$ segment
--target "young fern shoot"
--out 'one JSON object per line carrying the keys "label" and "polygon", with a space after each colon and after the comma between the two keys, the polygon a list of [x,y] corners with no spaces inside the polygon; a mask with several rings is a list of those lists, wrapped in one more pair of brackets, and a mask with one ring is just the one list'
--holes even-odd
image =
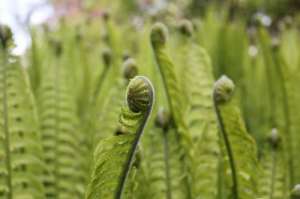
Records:
{"label": "young fern shoot", "polygon": [[227,153],[230,168],[230,172],[225,172],[231,174],[232,184],[232,191],[231,198],[236,199],[252,199],[256,197],[256,181],[255,172],[257,172],[257,164],[256,145],[254,141],[251,136],[247,132],[245,126],[241,118],[239,111],[232,103],[231,97],[232,97],[234,89],[234,84],[227,76],[222,76],[215,84],[213,94],[213,99],[218,122],[219,126],[224,142]]}
{"label": "young fern shoot", "polygon": [[185,120],[183,110],[183,105],[185,102],[182,97],[180,88],[178,78],[175,71],[175,66],[170,57],[167,51],[167,28],[162,23],[156,23],[152,28],[150,37],[152,46],[157,64],[163,81],[164,88],[167,98],[169,108],[175,127],[176,131],[179,141],[179,146],[183,149],[182,158],[185,169],[184,173],[185,177],[185,183],[187,198],[191,198],[191,177],[193,173],[192,162],[193,161],[191,147],[193,144],[188,127]]}
{"label": "young fern shoot", "polygon": [[151,113],[154,100],[154,90],[152,85],[148,79],[142,76],[137,76],[130,81],[127,90],[127,106],[124,107],[120,116],[121,127],[117,134],[100,141],[95,151],[95,166],[93,172],[91,181],[86,196],[87,199],[96,199],[100,198],[113,199],[121,199],[127,192],[127,187],[126,183],[135,158],[135,153],[146,124]]}

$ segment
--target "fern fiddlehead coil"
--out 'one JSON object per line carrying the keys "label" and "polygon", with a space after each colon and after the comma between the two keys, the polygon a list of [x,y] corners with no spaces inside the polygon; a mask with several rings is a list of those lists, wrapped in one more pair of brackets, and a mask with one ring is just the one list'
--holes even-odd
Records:
{"label": "fern fiddlehead coil", "polygon": [[218,103],[226,102],[226,101],[230,100],[230,99],[233,94],[233,93],[235,86],[232,80],[231,80],[226,76],[224,75],[215,83],[214,88],[214,94],[213,92],[215,102]]}
{"label": "fern fiddlehead coil", "polygon": [[218,104],[225,102],[227,102],[231,97],[233,93],[235,87],[233,82],[227,76],[223,76],[215,83],[213,91],[213,99],[216,113],[219,124],[219,127],[224,139],[225,144],[229,159],[231,171],[232,172],[233,192],[233,197],[234,199],[238,199],[239,198],[238,193],[238,184],[236,170],[233,153],[231,147],[227,133],[224,124],[220,111],[218,107]]}

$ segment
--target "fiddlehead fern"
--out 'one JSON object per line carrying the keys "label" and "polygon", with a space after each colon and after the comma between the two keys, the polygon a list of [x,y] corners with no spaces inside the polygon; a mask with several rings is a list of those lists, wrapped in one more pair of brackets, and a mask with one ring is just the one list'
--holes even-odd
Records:
{"label": "fiddlehead fern", "polygon": [[170,56],[167,52],[167,45],[166,47],[167,39],[167,30],[165,26],[160,23],[156,23],[152,28],[150,38],[151,36],[151,42],[157,64],[161,74],[163,81],[165,93],[166,93],[169,107],[174,123],[180,146],[184,152],[182,155],[183,163],[185,166],[185,173],[187,194],[187,198],[191,198],[191,192],[190,188],[191,180],[191,176],[193,172],[191,167],[192,161],[191,147],[193,144],[187,126],[186,122],[184,119],[183,107],[184,101],[181,95],[181,90],[179,85],[178,78],[175,72],[175,66],[171,60]]}
{"label": "fiddlehead fern", "polygon": [[127,91],[127,106],[123,108],[120,117],[121,130],[118,134],[100,141],[98,146],[95,151],[95,165],[90,184],[88,190],[86,198],[91,199],[105,198],[110,199],[110,198],[119,199],[126,193],[125,184],[131,169],[138,143],[143,132],[152,109],[154,98],[154,90],[149,80],[142,76],[138,76],[130,81]]}
{"label": "fiddlehead fern", "polygon": [[214,88],[213,97],[214,104],[218,122],[221,133],[223,138],[227,153],[229,163],[232,182],[232,199],[252,199],[256,197],[256,181],[255,172],[257,172],[257,164],[256,145],[254,141],[247,132],[246,130],[238,109],[234,105],[231,99],[233,94],[234,89],[234,85],[232,81],[228,78],[226,76],[222,76],[215,84]]}

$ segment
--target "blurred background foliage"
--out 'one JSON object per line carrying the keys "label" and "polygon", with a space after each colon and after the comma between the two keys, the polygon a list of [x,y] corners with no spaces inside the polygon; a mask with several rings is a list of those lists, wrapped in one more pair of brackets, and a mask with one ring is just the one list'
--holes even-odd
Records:
{"label": "blurred background foliage", "polygon": [[[162,81],[156,66],[149,40],[149,34],[152,24],[158,21],[163,22],[170,28],[170,44],[168,48],[173,62],[180,66],[176,70],[178,77],[185,68],[190,66],[181,63],[186,63],[186,52],[183,48],[184,40],[182,34],[189,34],[189,28],[194,29],[192,40],[198,45],[203,47],[211,57],[214,78],[217,79],[224,74],[231,78],[237,86],[236,90],[237,102],[241,109],[248,131],[257,140],[260,156],[262,153],[267,136],[274,127],[282,132],[287,148],[286,153],[289,161],[289,171],[293,170],[290,187],[300,181],[300,160],[296,153],[300,146],[300,122],[300,94],[299,90],[300,74],[300,4],[298,0],[178,0],[171,1],[163,0],[87,0],[83,1],[75,0],[70,1],[54,0],[49,2],[55,7],[55,14],[45,25],[30,27],[32,42],[31,46],[20,59],[22,64],[28,71],[33,92],[42,111],[39,103],[43,95],[41,91],[50,80],[49,75],[54,73],[50,70],[54,68],[62,69],[61,78],[68,95],[75,100],[72,104],[72,112],[75,129],[80,132],[76,138],[81,148],[78,153],[82,158],[79,163],[84,172],[78,174],[81,179],[75,190],[82,196],[84,192],[84,186],[89,180],[92,159],[90,155],[98,141],[119,130],[115,125],[123,99],[128,78],[123,63],[129,58],[134,58],[138,69],[138,73],[149,77],[158,91],[162,90]],[[157,105],[166,107],[167,103],[164,92],[157,92]],[[143,141],[144,146],[148,146],[150,151],[145,147],[145,157],[153,149],[149,143],[150,132]],[[193,27],[186,27],[184,22],[188,18],[192,23]],[[155,105],[153,116],[157,113],[159,107]],[[147,196],[137,196],[137,198],[147,198]],[[151,118],[152,124],[155,118]]]}

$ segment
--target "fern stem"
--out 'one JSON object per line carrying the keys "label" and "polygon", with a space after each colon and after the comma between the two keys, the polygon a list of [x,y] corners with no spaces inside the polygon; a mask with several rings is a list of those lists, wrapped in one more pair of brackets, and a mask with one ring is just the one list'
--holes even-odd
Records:
{"label": "fern stem", "polygon": [[[225,87],[226,82],[220,82],[224,80],[226,81],[228,78],[224,76],[219,80],[218,80],[216,84],[214,88],[213,99],[214,106],[219,126],[221,132],[224,139],[225,146],[228,154],[230,167],[231,168],[232,176],[233,187],[232,188],[232,193],[233,199],[237,199],[239,198],[237,174],[236,169],[234,157],[227,131],[226,130],[221,112],[218,105],[219,105],[221,101],[225,101],[228,100],[228,96],[225,96],[228,94],[226,89],[225,88],[224,93],[217,93],[217,86],[223,86]],[[220,85],[216,85],[219,83],[220,83]]]}
{"label": "fern stem", "polygon": [[[142,135],[147,122],[152,111],[152,109],[154,101],[154,90],[152,85],[149,80],[144,77],[140,76],[137,76],[129,83],[133,85],[132,86],[133,93],[135,88],[134,86],[138,87],[140,86],[136,80],[141,79],[143,84],[146,84],[146,86],[148,90],[147,95],[149,96],[144,96],[148,99],[148,103],[145,111],[140,109],[139,111],[144,111],[142,119],[140,124],[135,133],[136,136],[132,146],[128,154],[128,158],[123,168],[124,168],[121,175],[118,186],[117,191],[116,189],[115,199],[120,199],[122,198],[122,194],[124,190],[126,180],[129,174],[131,166],[132,166],[136,150],[139,143],[140,138]],[[135,99],[129,99],[135,97],[134,95],[130,96],[129,90],[127,94],[127,99],[129,107],[132,107],[131,103],[137,102],[138,103],[138,101],[131,102],[133,101],[130,101]],[[133,107],[139,106],[137,107],[142,108],[142,105],[138,104]],[[135,112],[137,111],[135,110],[131,110]],[[128,87],[129,87],[130,90],[130,84]]]}
{"label": "fern stem", "polygon": [[3,75],[4,76],[3,83],[3,102],[2,107],[3,105],[4,125],[5,140],[5,144],[6,162],[7,175],[8,195],[8,199],[12,199],[13,197],[13,190],[11,178],[12,176],[11,160],[10,153],[10,138],[8,126],[8,116],[7,93],[7,87],[6,89],[7,83],[7,61],[6,63],[7,55],[5,51],[3,52],[4,56],[4,66]]}

